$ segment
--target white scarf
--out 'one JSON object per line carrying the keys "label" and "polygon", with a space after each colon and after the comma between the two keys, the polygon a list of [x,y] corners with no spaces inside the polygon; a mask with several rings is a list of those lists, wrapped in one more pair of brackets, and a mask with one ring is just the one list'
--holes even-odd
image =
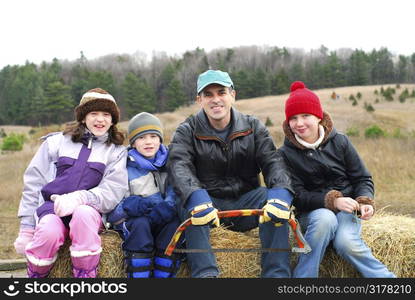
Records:
{"label": "white scarf", "polygon": [[294,134],[295,137],[298,142],[305,147],[309,149],[313,149],[314,150],[320,145],[323,140],[325,132],[324,129],[325,128],[321,125],[319,125],[319,137],[316,142],[315,142],[311,144],[307,142],[302,139],[296,134]]}

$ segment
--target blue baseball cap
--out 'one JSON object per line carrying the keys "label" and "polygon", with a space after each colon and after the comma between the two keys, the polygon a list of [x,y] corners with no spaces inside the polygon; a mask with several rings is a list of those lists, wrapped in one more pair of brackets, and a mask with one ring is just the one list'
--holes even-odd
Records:
{"label": "blue baseball cap", "polygon": [[199,75],[197,82],[197,94],[198,94],[207,86],[211,84],[218,84],[227,87],[232,87],[233,89],[233,83],[228,73],[218,70],[208,70],[203,73]]}

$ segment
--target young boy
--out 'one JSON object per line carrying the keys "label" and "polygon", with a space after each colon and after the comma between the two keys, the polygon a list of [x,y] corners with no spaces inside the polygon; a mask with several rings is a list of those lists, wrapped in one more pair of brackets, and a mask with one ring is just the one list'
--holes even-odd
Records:
{"label": "young boy", "polygon": [[128,152],[127,166],[129,185],[129,196],[125,198],[109,216],[108,221],[113,224],[115,229],[121,232],[124,240],[123,247],[126,256],[127,278],[146,278],[150,277],[163,278],[173,277],[180,263],[176,256],[165,256],[164,252],[180,222],[176,212],[173,188],[167,184],[167,174],[165,165],[168,157],[168,148],[162,144],[163,134],[161,122],[156,116],[146,112],[142,112],[133,117],[130,121],[128,127],[128,136],[131,147]]}

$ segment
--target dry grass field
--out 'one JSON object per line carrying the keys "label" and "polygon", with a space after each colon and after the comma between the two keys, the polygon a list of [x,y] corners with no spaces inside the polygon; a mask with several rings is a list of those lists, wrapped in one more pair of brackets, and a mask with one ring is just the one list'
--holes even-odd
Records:
{"label": "dry grass field", "polygon": [[[375,182],[377,208],[387,212],[415,217],[415,203],[412,198],[415,193],[415,99],[409,99],[404,103],[400,103],[397,98],[402,90],[408,88],[411,92],[415,85],[401,85],[393,102],[382,101],[375,103],[376,96],[373,91],[380,90],[380,86],[363,86],[326,89],[316,91],[322,101],[323,109],[331,114],[335,127],[340,131],[345,132],[350,128],[355,128],[359,131],[360,135],[351,139],[372,174]],[[0,154],[0,259],[13,258],[18,257],[12,245],[18,231],[17,210],[23,185],[22,177],[23,173],[39,144],[36,139],[30,139],[21,152]],[[275,124],[269,127],[277,146],[281,145],[283,138],[281,124],[284,118],[284,105],[287,95],[280,95],[236,101],[236,106],[240,111],[257,116],[264,122],[269,118]],[[187,117],[198,110],[198,106],[193,105],[178,110],[172,113],[164,113],[158,115],[165,125],[165,139],[167,143],[177,125]],[[375,123],[391,135],[399,128],[401,136],[376,139],[368,139],[364,137],[364,129]],[[0,126],[7,132],[28,133],[31,128],[16,126]],[[348,99],[351,94],[355,95],[359,92],[363,95],[357,106],[353,106]],[[376,110],[369,114],[363,107],[364,102],[371,103]],[[333,91],[340,97],[336,100],[329,99]],[[128,122],[122,122],[119,126],[125,130]],[[41,129],[43,134],[49,129]],[[42,134],[38,133],[33,136],[38,137]],[[54,131],[59,127],[55,127],[50,131]],[[382,87],[387,88],[387,84]],[[396,88],[394,84],[390,86]]]}

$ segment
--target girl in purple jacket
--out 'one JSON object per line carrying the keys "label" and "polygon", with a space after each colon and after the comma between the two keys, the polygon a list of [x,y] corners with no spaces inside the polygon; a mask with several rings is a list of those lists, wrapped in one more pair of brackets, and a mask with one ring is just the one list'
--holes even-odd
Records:
{"label": "girl in purple jacket", "polygon": [[68,236],[71,240],[70,251],[74,278],[96,277],[100,254],[102,250],[99,232],[103,227],[101,217],[112,210],[123,197],[128,189],[126,165],[126,151],[123,145],[124,138],[118,130],[116,125],[120,118],[120,113],[114,98],[105,90],[97,88],[85,93],[75,111],[76,121],[67,124],[64,132],[48,134],[24,173],[24,188],[18,212],[20,220],[20,232],[14,244],[17,253],[24,254],[27,259],[27,270],[29,278],[47,277],[57,257],[57,252]]}

